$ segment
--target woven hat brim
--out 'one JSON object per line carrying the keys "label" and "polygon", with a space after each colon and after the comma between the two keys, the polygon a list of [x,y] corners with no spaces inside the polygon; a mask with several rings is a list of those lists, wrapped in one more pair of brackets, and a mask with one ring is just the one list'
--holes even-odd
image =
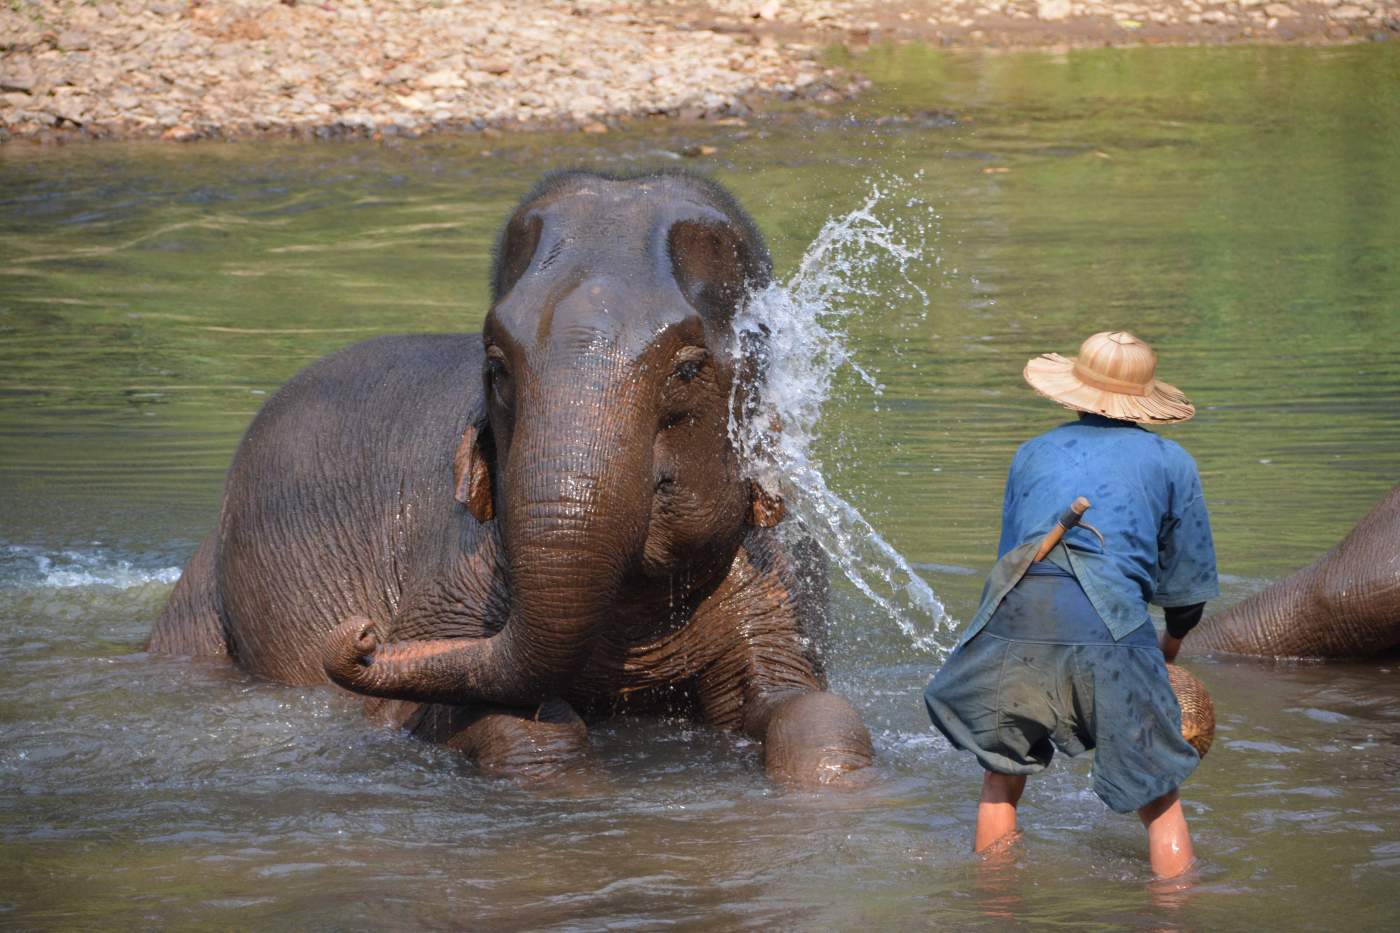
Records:
{"label": "woven hat brim", "polygon": [[1140,396],[1112,392],[1084,384],[1074,373],[1074,360],[1050,352],[1030,360],[1023,371],[1024,378],[1037,393],[1069,409],[1103,415],[1110,418],[1148,424],[1182,423],[1195,415],[1195,408],[1181,391],[1157,379],[1148,395]]}

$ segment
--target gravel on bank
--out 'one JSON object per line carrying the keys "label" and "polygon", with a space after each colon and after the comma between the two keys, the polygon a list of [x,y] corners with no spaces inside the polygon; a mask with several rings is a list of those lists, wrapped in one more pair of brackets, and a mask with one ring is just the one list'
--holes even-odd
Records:
{"label": "gravel on bank", "polygon": [[830,42],[848,36],[887,40],[920,40],[948,46],[1001,48],[1078,47],[1169,44],[1174,45],[1304,43],[1313,44],[1400,39],[1400,3],[1393,0],[1217,0],[955,0],[946,3],[923,0],[709,0],[701,5],[734,22],[749,17],[779,35],[827,36]]}
{"label": "gravel on bank", "polygon": [[754,95],[814,95],[845,90],[848,79],[815,63],[815,48],[795,49],[741,34],[678,28],[651,15],[646,5],[540,0],[528,4],[458,0],[330,0],[326,2],[127,0],[94,4],[16,1],[22,9],[38,9],[40,17],[0,12],[5,49],[0,65],[0,123],[12,138],[78,132],[96,137],[156,137],[173,140],[258,135],[419,134],[432,131],[569,125],[602,133],[611,118],[688,110],[716,113],[743,108]]}
{"label": "gravel on bank", "polygon": [[460,0],[8,0],[0,12],[0,141],[81,138],[157,138],[176,141],[253,136],[419,135],[428,132],[570,127],[600,133],[629,119],[653,115],[720,118],[744,114],[769,100],[802,97],[831,103],[860,89],[862,80],[819,63],[820,51],[830,44],[912,39],[952,46],[1026,47],[1157,43],[1331,41],[1400,38],[1400,0],[1268,2],[1261,1],[1144,3],[1053,0],[918,2],[911,0],[536,0],[532,3]]}

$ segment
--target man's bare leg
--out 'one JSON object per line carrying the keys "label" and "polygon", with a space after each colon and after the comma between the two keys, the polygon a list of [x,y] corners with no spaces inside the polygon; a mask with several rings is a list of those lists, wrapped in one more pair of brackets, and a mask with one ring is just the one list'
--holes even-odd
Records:
{"label": "man's bare leg", "polygon": [[1026,776],[1002,774],[986,770],[980,796],[974,846],[974,852],[982,852],[993,844],[1016,831],[1016,808],[1025,786]]}
{"label": "man's bare leg", "polygon": [[1165,879],[1176,877],[1185,871],[1194,859],[1193,847],[1178,792],[1174,790],[1141,808],[1137,812],[1148,832],[1149,854],[1152,869],[1158,878]]}

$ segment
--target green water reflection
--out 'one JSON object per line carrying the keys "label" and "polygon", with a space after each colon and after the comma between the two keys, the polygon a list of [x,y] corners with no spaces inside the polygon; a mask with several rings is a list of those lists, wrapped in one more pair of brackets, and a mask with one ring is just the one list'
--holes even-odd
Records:
{"label": "green water reflection", "polygon": [[[1197,455],[1213,517],[1228,600],[1307,562],[1336,541],[1400,476],[1400,55],[1372,46],[1329,49],[1130,50],[959,57],[912,46],[876,50],[856,61],[878,85],[847,113],[785,113],[739,128],[638,127],[623,134],[377,144],[102,145],[47,151],[12,145],[0,150],[0,545],[50,549],[96,546],[154,567],[181,563],[212,521],[229,453],[260,402],[303,364],[339,346],[385,332],[474,330],[485,312],[488,256],[497,223],[543,170],[580,164],[617,172],[676,163],[679,149],[698,141],[720,148],[712,169],[757,217],[785,274],[828,217],[843,214],[883,187],[882,216],[925,249],[911,276],[930,299],[890,284],[850,324],[856,355],[885,385],[878,399],[852,376],[833,399],[820,453],[827,475],[930,580],[956,617],[967,618],[995,546],[1003,475],[1014,446],[1062,417],[1018,382],[1024,360],[1046,349],[1069,353],[1092,330],[1129,327],[1159,346],[1162,377],[1185,388],[1200,408],[1195,421],[1166,431]],[[1391,668],[1273,675],[1216,667],[1225,739],[1193,786],[1216,886],[1263,915],[1220,897],[1188,920],[1208,926],[1337,921],[1318,891],[1350,885],[1356,909],[1344,922],[1362,928],[1392,896],[1400,831],[1395,680]],[[716,765],[721,799],[743,797],[727,828],[703,822],[670,827],[718,885],[683,902],[730,923],[994,922],[962,857],[964,788],[927,789],[928,768],[967,784],[974,778],[948,753],[923,750],[916,691],[929,666],[892,627],[846,595],[835,658],[836,675],[881,734],[881,753],[909,784],[908,798],[823,822],[769,799],[751,774]],[[85,926],[95,918],[46,878],[73,872],[102,879],[94,911],[151,882],[174,907],[121,908],[121,923],[255,916],[295,924],[227,873],[208,881],[179,866],[182,855],[214,858],[234,844],[219,835],[166,840],[115,876],[94,832],[137,845],[136,809],[166,806],[116,789],[143,782],[148,758],[39,754],[67,740],[32,692],[75,669],[68,715],[101,733],[115,704],[80,701],[122,689],[112,675],[72,666],[97,631],[110,658],[135,648],[164,590],[114,611],[103,591],[19,592],[3,598],[6,740],[36,755],[5,764],[0,875],[23,880],[3,900],[50,921]],[[1140,924],[1155,910],[1137,872],[1135,827],[1111,822],[1082,790],[1082,771],[1054,778],[1027,875],[1042,887],[1013,901],[1025,921]],[[667,886],[638,886],[632,900],[563,898],[560,882],[495,880],[495,900],[540,926],[566,918],[685,920],[684,909],[655,907]],[[329,846],[345,884],[327,889],[318,871],[271,876],[294,915],[363,885],[367,854]],[[187,690],[138,707],[130,729],[154,729],[208,692],[233,705],[276,689],[197,672]],[[96,814],[47,839],[30,832],[64,810],[42,761],[104,772],[80,800]],[[642,816],[570,811],[579,828],[629,836],[628,871],[676,842]],[[315,800],[326,821],[235,843],[271,847],[283,864],[312,864],[338,806]],[[343,710],[306,709],[231,707],[352,738],[367,729]],[[531,800],[514,799],[493,816],[524,821],[524,850],[555,860],[552,829],[530,823]],[[428,907],[396,906],[386,917],[408,926],[446,922]],[[442,802],[426,798],[387,819],[426,827]],[[374,746],[371,766],[392,775],[401,746]],[[434,853],[419,865],[428,877],[454,877],[442,849]],[[1325,806],[1295,808],[1281,795],[1325,791]],[[451,909],[482,909],[480,897],[453,887]],[[296,754],[270,782],[319,766]],[[747,843],[756,821],[760,838],[749,856],[715,857]],[[241,814],[265,805],[232,796],[222,812]],[[483,854],[507,858],[510,847],[476,840]],[[1342,739],[1323,721],[1335,712],[1349,723]],[[39,787],[31,804],[17,803],[19,786]],[[1076,851],[1064,865],[1049,854],[1060,845]]]}

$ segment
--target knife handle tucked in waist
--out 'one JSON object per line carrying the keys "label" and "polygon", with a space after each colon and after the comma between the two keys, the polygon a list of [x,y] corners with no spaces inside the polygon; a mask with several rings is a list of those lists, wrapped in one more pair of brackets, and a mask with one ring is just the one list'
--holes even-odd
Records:
{"label": "knife handle tucked in waist", "polygon": [[1090,507],[1090,502],[1084,496],[1078,496],[1058,520],[1054,528],[1046,535],[1036,553],[1035,561],[1043,560],[1054,547],[1058,544],[1065,533],[1071,528],[1078,525],[1083,515]]}

